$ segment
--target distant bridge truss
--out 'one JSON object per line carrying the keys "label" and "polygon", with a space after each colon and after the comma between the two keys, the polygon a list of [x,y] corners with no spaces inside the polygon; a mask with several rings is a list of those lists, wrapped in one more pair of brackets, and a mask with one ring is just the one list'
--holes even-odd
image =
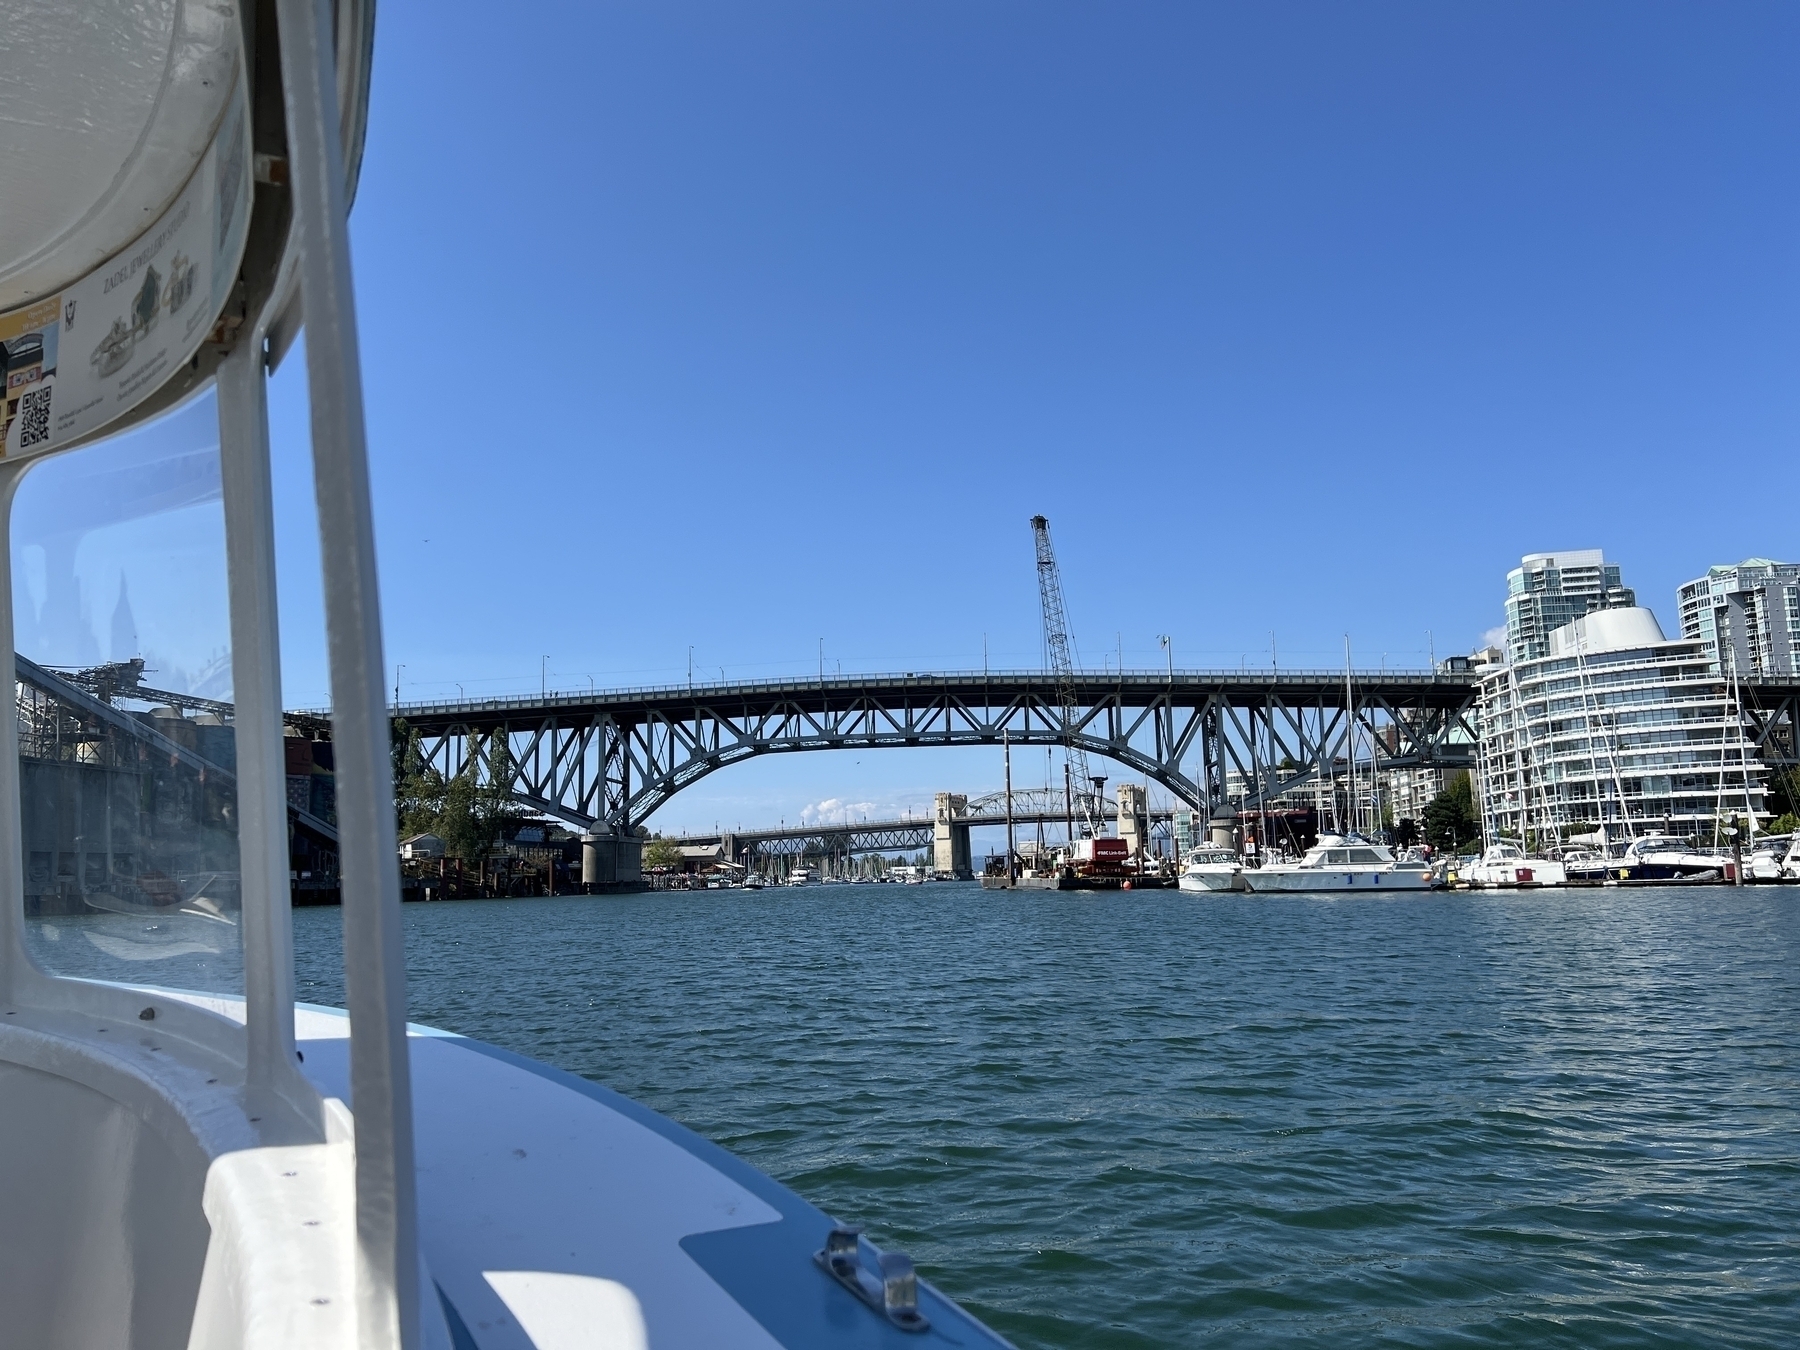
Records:
{"label": "distant bridge truss", "polygon": [[[675,843],[696,845],[725,844],[730,857],[845,857],[868,853],[901,854],[932,850],[938,826],[931,815],[915,815],[903,819],[819,822],[790,827],[691,833],[671,837]],[[1011,820],[1024,837],[1025,828],[1041,824],[1058,825],[1081,821],[1080,807],[1065,799],[1062,788],[1030,787],[1013,790]],[[1007,822],[1006,793],[998,792],[968,800],[965,807],[946,821],[961,829],[1004,826]],[[1118,819],[1117,802],[1089,796],[1089,819],[1102,825]],[[1168,825],[1173,813],[1166,809],[1155,809],[1139,814],[1151,829]]]}
{"label": "distant bridge truss", "polygon": [[927,819],[914,821],[893,821],[844,825],[821,824],[810,828],[769,830],[718,835],[681,836],[675,841],[682,844],[725,843],[734,858],[802,857],[846,857],[864,854],[904,855],[932,851],[934,825]]}
{"label": "distant bridge truss", "polygon": [[1250,805],[1330,775],[1354,753],[1361,764],[1376,753],[1382,766],[1466,766],[1473,761],[1475,681],[1465,674],[1422,672],[1209,672],[1077,672],[1075,706],[1066,710],[1053,675],[1035,671],[897,675],[713,684],[468,702],[408,704],[396,709],[431,762],[445,775],[458,774],[473,757],[479,776],[504,779],[517,801],[582,828],[628,833],[686,787],[727,766],[766,753],[929,746],[1059,746],[1070,744],[1152,781],[1209,815],[1225,806],[1228,772],[1260,787]]}

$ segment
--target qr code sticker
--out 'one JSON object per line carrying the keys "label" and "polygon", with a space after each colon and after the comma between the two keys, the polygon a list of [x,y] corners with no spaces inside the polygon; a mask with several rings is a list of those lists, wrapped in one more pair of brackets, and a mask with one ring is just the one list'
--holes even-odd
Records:
{"label": "qr code sticker", "polygon": [[50,440],[50,422],[51,400],[54,389],[54,384],[42,384],[38,388],[27,391],[22,397],[18,416],[21,424],[18,446],[22,450]]}

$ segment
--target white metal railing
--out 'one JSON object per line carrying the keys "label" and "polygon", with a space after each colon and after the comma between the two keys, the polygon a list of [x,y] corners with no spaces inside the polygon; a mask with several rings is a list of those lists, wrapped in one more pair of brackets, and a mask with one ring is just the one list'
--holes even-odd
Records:
{"label": "white metal railing", "polygon": [[[974,670],[779,677],[759,679],[549,690],[539,694],[390,702],[389,713],[403,717],[409,712],[435,712],[449,709],[490,711],[665,697],[676,698],[702,694],[799,692],[862,687],[924,687],[952,683],[964,686],[985,681],[1054,683],[1054,673],[1042,669]],[[1175,669],[1077,670],[1076,683],[1086,685],[1127,682],[1136,687],[1173,684],[1265,680],[1271,683],[1342,684],[1346,674],[1341,670]],[[1351,671],[1352,685],[1388,684],[1439,685],[1473,689],[1473,681],[1461,674],[1412,669]],[[293,714],[327,717],[329,708],[291,708]]]}

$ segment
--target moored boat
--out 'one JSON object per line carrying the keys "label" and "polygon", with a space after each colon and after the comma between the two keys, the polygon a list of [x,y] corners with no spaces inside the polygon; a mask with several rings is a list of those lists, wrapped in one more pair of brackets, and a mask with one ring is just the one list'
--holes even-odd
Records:
{"label": "moored boat", "polygon": [[1634,839],[1616,853],[1599,854],[1577,861],[1565,861],[1566,878],[1572,882],[1603,883],[1613,882],[1624,883],[1680,882],[1691,884],[1705,884],[1729,880],[1735,867],[1733,860],[1722,855],[1695,849],[1687,839],[1651,833]]}
{"label": "moored boat", "polygon": [[1487,889],[1509,889],[1564,885],[1567,879],[1563,863],[1557,860],[1529,856],[1516,844],[1503,841],[1487,847],[1477,862],[1459,872],[1459,880],[1469,886]]}
{"label": "moored boat", "polygon": [[1180,890],[1192,892],[1241,892],[1247,889],[1244,880],[1245,869],[1236,855],[1227,848],[1200,848],[1190,852],[1177,882]]}
{"label": "moored boat", "polygon": [[1325,835],[1297,862],[1277,862],[1243,872],[1243,881],[1249,891],[1258,893],[1342,891],[1419,891],[1431,889],[1436,883],[1431,865],[1422,862],[1400,863],[1386,847],[1355,834],[1345,836]]}
{"label": "moored boat", "polygon": [[1760,838],[1745,859],[1746,879],[1761,882],[1775,882],[1800,880],[1800,835],[1765,835]]}

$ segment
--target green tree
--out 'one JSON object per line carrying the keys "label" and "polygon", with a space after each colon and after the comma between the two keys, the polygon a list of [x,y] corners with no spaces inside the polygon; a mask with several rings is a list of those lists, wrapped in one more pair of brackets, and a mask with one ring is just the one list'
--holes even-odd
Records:
{"label": "green tree", "polygon": [[482,864],[509,824],[526,818],[529,813],[512,801],[510,793],[517,772],[504,736],[469,736],[467,757],[459,772],[448,779],[424,758],[417,734],[401,723],[396,724],[396,806],[402,838],[430,831],[444,842],[446,856],[463,860],[465,864]]}
{"label": "green tree", "polygon": [[1800,814],[1800,770],[1786,769],[1771,772],[1768,779],[1767,808],[1779,812],[1785,817]]}
{"label": "green tree", "polygon": [[1471,777],[1466,770],[1455,775],[1446,786],[1426,807],[1423,824],[1426,839],[1433,847],[1441,850],[1456,851],[1480,837],[1479,821],[1474,806]]}
{"label": "green tree", "polygon": [[492,840],[483,823],[479,806],[480,786],[472,769],[467,767],[446,784],[440,811],[433,831],[443,840],[446,855],[468,863],[478,862],[485,857]]}
{"label": "green tree", "polygon": [[1789,834],[1800,833],[1800,817],[1792,812],[1787,812],[1766,824],[1763,828],[1763,833],[1776,834]]}
{"label": "green tree", "polygon": [[643,866],[651,868],[679,866],[682,861],[682,854],[679,846],[672,840],[656,837],[649,841],[644,850],[642,861]]}
{"label": "green tree", "polygon": [[398,833],[402,840],[421,833],[439,833],[444,810],[447,786],[441,772],[425,758],[420,735],[403,720],[397,720],[393,728],[394,756],[394,776]]}

